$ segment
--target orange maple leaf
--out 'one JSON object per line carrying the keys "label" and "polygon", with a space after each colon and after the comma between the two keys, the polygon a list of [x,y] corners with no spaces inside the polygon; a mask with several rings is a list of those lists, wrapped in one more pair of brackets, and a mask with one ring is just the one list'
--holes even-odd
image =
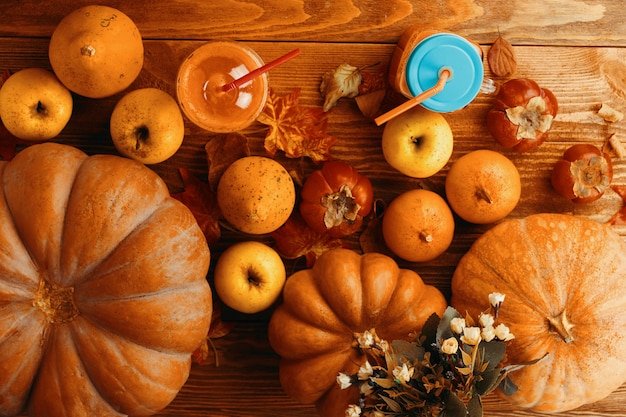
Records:
{"label": "orange maple leaf", "polygon": [[332,159],[330,149],[338,139],[334,136],[326,134],[328,122],[327,115],[322,108],[304,107],[299,105],[300,88],[285,96],[280,97],[271,90],[265,107],[258,119],[259,122],[270,127],[265,139],[264,146],[269,155],[274,156],[278,150],[283,151],[288,158],[308,157],[316,163]]}
{"label": "orange maple leaf", "polygon": [[180,201],[190,209],[207,240],[209,246],[217,242],[221,235],[219,224],[220,212],[217,202],[217,198],[216,193],[212,191],[208,183],[203,182],[184,168],[179,168],[179,172],[183,181],[185,191],[172,194],[172,197]]}
{"label": "orange maple leaf", "polygon": [[345,243],[340,239],[334,238],[327,233],[321,233],[313,231],[305,222],[298,212],[294,212],[284,225],[277,230],[271,233],[271,237],[276,241],[276,249],[281,256],[287,259],[295,259],[305,255],[307,268],[311,268],[319,256],[331,248],[344,247]]}
{"label": "orange maple leaf", "polygon": [[379,90],[384,90],[388,88],[387,81],[388,76],[386,67],[379,65],[374,73],[365,70],[361,72],[362,78],[362,82],[359,87],[359,94],[364,95]]}
{"label": "orange maple leaf", "polygon": [[211,137],[205,145],[205,152],[207,157],[209,185],[213,191],[216,191],[220,179],[223,173],[233,162],[242,157],[249,156],[250,152],[247,137],[239,133],[228,133]]}

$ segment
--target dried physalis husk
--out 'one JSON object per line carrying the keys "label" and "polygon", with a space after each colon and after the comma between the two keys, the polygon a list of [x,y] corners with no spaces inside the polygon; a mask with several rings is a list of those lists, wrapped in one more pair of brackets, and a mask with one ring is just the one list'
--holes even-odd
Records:
{"label": "dried physalis husk", "polygon": [[359,87],[362,82],[362,77],[360,69],[349,64],[345,63],[337,67],[336,69],[327,71],[323,76],[320,88],[325,100],[323,107],[324,112],[330,110],[337,102],[340,98],[345,97],[351,98],[356,97],[359,93]]}
{"label": "dried physalis husk", "polygon": [[492,45],[487,55],[487,62],[493,74],[501,77],[514,75],[516,71],[517,65],[516,57],[511,44],[500,35]]}
{"label": "dried physalis husk", "polygon": [[622,120],[624,116],[624,114],[605,103],[602,103],[601,107],[598,111],[597,114],[605,120],[605,121],[613,123],[618,122]]}
{"label": "dried physalis husk", "polygon": [[608,141],[611,147],[615,152],[618,158],[623,159],[626,155],[626,150],[624,146],[617,135],[613,134],[609,137]]}

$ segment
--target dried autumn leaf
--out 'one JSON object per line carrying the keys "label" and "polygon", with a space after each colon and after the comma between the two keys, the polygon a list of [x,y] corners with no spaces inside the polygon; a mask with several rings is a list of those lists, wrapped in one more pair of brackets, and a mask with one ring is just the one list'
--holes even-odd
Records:
{"label": "dried autumn leaf", "polygon": [[221,235],[219,224],[220,212],[217,200],[216,193],[211,190],[209,184],[201,181],[184,168],[179,168],[179,172],[183,181],[184,187],[184,191],[179,193],[173,193],[172,197],[180,201],[189,208],[205,236],[210,247],[218,241]]}
{"label": "dried autumn leaf", "polygon": [[372,72],[365,70],[361,71],[362,78],[363,80],[359,87],[359,95],[363,95],[374,92],[380,90],[387,90],[388,84],[388,77],[387,68],[378,64],[376,72]]}
{"label": "dried autumn leaf", "polygon": [[[610,225],[626,225],[626,206],[623,206],[620,210],[613,215],[606,223]],[[626,185],[611,185],[611,187],[622,199],[626,204]]]}
{"label": "dried autumn leaf", "polygon": [[364,253],[375,252],[385,254],[394,257],[393,253],[389,250],[384,241],[382,230],[382,216],[386,207],[385,201],[378,199],[374,204],[374,212],[372,217],[363,231],[359,236],[359,242],[361,250]]}
{"label": "dried autumn leaf", "polygon": [[333,70],[330,70],[323,74],[320,89],[324,98],[323,112],[326,112],[336,105],[337,101],[342,97],[353,98],[359,94],[359,87],[362,81],[362,76],[359,68],[353,66],[347,63],[343,63]]}
{"label": "dried autumn leaf", "polygon": [[381,89],[362,95],[357,96],[355,100],[359,109],[363,115],[369,118],[374,119],[380,112],[381,105],[386,95],[386,90]]}
{"label": "dried autumn leaf", "polygon": [[258,119],[259,122],[270,127],[264,143],[265,149],[272,158],[279,149],[289,158],[307,157],[317,163],[331,159],[330,150],[338,138],[327,134],[328,119],[326,114],[321,108],[305,107],[299,105],[300,88],[285,96],[280,97],[271,90],[265,107]]}
{"label": "dried autumn leaf", "polygon": [[219,181],[224,171],[236,160],[242,157],[249,156],[250,154],[247,137],[238,133],[229,133],[211,137],[205,146],[205,151],[207,156],[208,168],[208,178],[211,189],[216,192]]}
{"label": "dried autumn leaf", "polygon": [[214,295],[213,300],[213,308],[210,328],[208,336],[210,339],[214,339],[218,338],[223,337],[230,333],[235,326],[235,322],[224,322],[222,319],[222,303],[217,296]]}
{"label": "dried autumn leaf", "polygon": [[277,230],[271,233],[271,237],[276,241],[276,249],[281,256],[287,259],[294,259],[305,256],[306,260],[307,268],[311,268],[320,255],[330,249],[344,246],[344,244],[340,239],[332,238],[326,233],[319,233],[312,230],[303,219],[298,212],[294,212],[287,222]]}
{"label": "dried autumn leaf", "polygon": [[226,336],[233,330],[236,325],[236,322],[224,322],[222,319],[222,303],[215,293],[213,295],[213,305],[210,329],[206,339],[203,342],[199,348],[192,353],[192,362],[201,365],[212,365],[219,366],[219,360],[218,353],[213,344],[212,340]]}
{"label": "dried autumn leaf", "polygon": [[512,45],[504,38],[500,35],[493,44],[489,50],[487,56],[488,65],[494,74],[501,77],[514,75],[517,68],[517,63],[514,51]]}

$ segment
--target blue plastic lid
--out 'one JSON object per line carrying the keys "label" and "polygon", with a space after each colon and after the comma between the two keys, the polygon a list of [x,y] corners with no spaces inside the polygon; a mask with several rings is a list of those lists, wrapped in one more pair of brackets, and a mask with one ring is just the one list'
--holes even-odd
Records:
{"label": "blue plastic lid", "polygon": [[462,108],[469,104],[477,95],[483,82],[484,72],[481,55],[474,45],[464,38],[455,34],[442,33],[428,36],[416,46],[409,56],[406,68],[406,82],[411,93],[416,96],[436,85],[439,79],[440,72],[444,69],[450,70],[452,74],[446,83],[442,91],[434,96],[423,101],[421,105],[430,110],[438,112],[451,112]]}

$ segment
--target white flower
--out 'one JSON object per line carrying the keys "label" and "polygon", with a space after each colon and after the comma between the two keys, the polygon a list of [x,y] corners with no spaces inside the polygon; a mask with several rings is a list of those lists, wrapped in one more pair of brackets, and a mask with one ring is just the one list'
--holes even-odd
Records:
{"label": "white flower", "polygon": [[504,341],[508,341],[514,339],[515,336],[512,334],[507,326],[502,323],[495,327],[495,336],[500,340]]}
{"label": "white flower", "polygon": [[479,322],[481,326],[486,328],[491,327],[494,325],[495,319],[493,315],[484,313],[480,313],[479,318]]}
{"label": "white flower", "polygon": [[352,404],[350,405],[349,405],[345,412],[345,417],[359,417],[361,414],[361,409],[358,405]]}
{"label": "white flower", "polygon": [[492,307],[497,308],[499,308],[502,304],[505,298],[505,295],[497,292],[494,292],[489,294],[489,301]]}
{"label": "white flower", "polygon": [[351,386],[352,384],[352,380],[351,376],[345,373],[341,372],[337,376],[336,380],[339,385],[340,385],[341,389],[345,389]]}
{"label": "white flower", "polygon": [[443,341],[441,348],[442,351],[446,354],[452,355],[456,353],[458,350],[459,345],[457,340],[456,337],[451,337]]}
{"label": "white flower", "polygon": [[382,340],[382,339],[378,342],[378,346],[379,346],[381,351],[384,352],[388,352],[389,350],[389,344],[386,340]]}
{"label": "white flower", "polygon": [[359,380],[365,380],[369,379],[369,377],[373,375],[373,369],[368,360],[359,369],[357,375]]}
{"label": "white flower", "polygon": [[463,330],[463,334],[461,337],[461,341],[469,345],[476,345],[480,342],[481,338],[481,329],[478,327],[465,327]]}
{"label": "white flower", "polygon": [[358,335],[357,340],[357,341],[359,348],[363,349],[367,349],[372,347],[375,343],[375,338],[373,333],[368,330],[365,330],[364,332]]}
{"label": "white flower", "polygon": [[464,329],[466,325],[465,319],[464,319],[460,317],[456,317],[452,319],[450,323],[450,327],[453,332],[457,334],[462,334]]}
{"label": "white flower", "polygon": [[496,335],[493,326],[489,326],[487,327],[483,327],[481,331],[481,335],[482,339],[486,342],[489,342],[494,339]]}
{"label": "white flower", "polygon": [[393,369],[392,373],[395,379],[400,381],[402,382],[406,382],[410,381],[414,371],[413,367],[409,368],[405,362],[402,366],[397,366]]}

